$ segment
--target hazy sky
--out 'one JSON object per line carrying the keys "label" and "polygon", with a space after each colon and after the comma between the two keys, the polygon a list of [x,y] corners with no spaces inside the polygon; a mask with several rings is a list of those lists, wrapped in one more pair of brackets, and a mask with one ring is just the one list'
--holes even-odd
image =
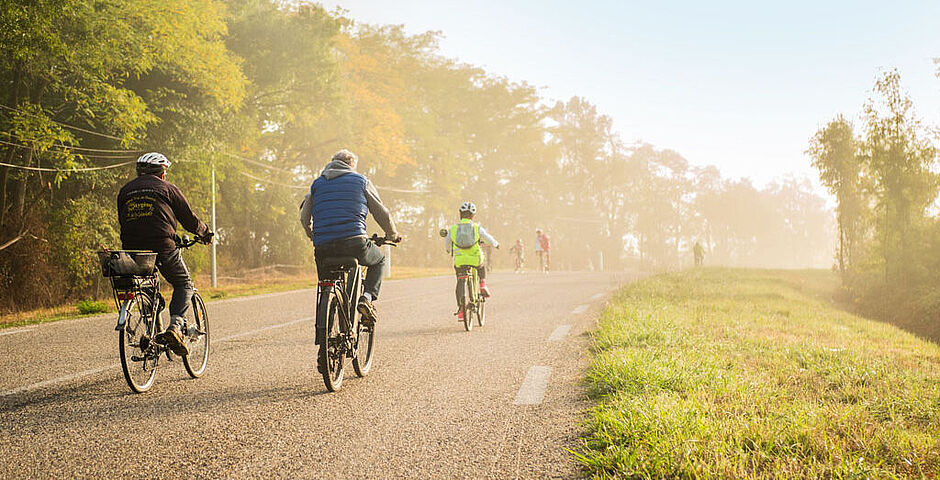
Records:
{"label": "hazy sky", "polygon": [[343,0],[321,2],[329,9],[340,5],[357,21],[380,24],[404,24],[411,34],[436,29],[444,33],[443,54],[486,68],[491,73],[540,86],[544,95],[557,100],[582,95],[612,117],[618,130],[627,141],[641,140],[678,151],[694,164],[716,164],[726,175],[751,177],[760,185],[779,175],[816,176],[803,152],[814,131],[839,112],[856,118],[881,68],[897,67],[922,119],[940,126],[940,84],[933,59],[940,56],[940,1],[830,1],[824,0],[750,1],[478,0]]}

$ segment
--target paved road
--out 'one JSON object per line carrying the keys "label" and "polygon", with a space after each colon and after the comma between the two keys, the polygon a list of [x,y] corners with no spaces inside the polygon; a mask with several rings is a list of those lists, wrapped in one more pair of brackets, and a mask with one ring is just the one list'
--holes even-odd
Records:
{"label": "paved road", "polygon": [[453,317],[453,277],[439,277],[386,282],[378,307],[377,355],[370,376],[360,380],[350,371],[340,393],[327,393],[315,366],[313,311],[314,292],[305,290],[209,303],[214,340],[208,373],[199,380],[190,380],[179,362],[162,365],[154,389],[143,395],[130,394],[118,365],[116,336],[111,315],[0,331],[0,478],[92,477],[105,478],[260,478],[567,478],[579,475],[568,449],[576,444],[587,401],[578,383],[587,359],[585,330],[589,329],[606,296],[625,277],[603,274],[558,272],[547,275],[492,274],[489,283],[496,296],[488,304],[488,325],[466,333]]}

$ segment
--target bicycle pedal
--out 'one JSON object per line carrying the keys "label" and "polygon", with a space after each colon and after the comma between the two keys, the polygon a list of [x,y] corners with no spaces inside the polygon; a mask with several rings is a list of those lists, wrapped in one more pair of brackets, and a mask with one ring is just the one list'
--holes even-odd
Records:
{"label": "bicycle pedal", "polygon": [[134,355],[135,356],[131,356],[131,360],[135,362],[145,361],[145,357],[142,357]]}

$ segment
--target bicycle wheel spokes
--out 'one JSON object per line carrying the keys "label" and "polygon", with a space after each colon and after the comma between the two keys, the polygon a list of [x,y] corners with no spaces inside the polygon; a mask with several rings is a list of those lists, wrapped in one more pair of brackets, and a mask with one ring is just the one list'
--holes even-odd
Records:
{"label": "bicycle wheel spokes", "polygon": [[207,366],[210,345],[209,322],[207,311],[204,302],[199,294],[195,293],[192,298],[192,318],[188,321],[184,333],[184,339],[187,343],[189,354],[183,358],[183,364],[188,374],[193,378],[197,378],[203,375]]}
{"label": "bicycle wheel spokes", "polygon": [[124,317],[124,328],[118,332],[119,353],[124,377],[132,391],[139,393],[149,390],[153,384],[155,376],[155,363],[153,358],[153,327],[152,312],[143,306],[151,304],[143,301],[144,295],[139,295],[122,303],[121,313]]}
{"label": "bicycle wheel spokes", "polygon": [[326,332],[325,340],[320,346],[318,360],[325,385],[329,391],[334,392],[340,389],[343,381],[343,371],[346,353],[345,340],[340,330],[340,319],[338,313],[338,300],[334,295],[322,299],[330,303],[325,310]]}

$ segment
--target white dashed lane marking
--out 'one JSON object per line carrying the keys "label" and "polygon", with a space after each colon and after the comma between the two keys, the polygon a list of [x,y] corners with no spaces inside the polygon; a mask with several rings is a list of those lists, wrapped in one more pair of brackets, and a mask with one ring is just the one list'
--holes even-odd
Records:
{"label": "white dashed lane marking", "polygon": [[604,295],[604,293],[600,293],[593,295],[591,298],[591,300],[597,300],[601,299]]}
{"label": "white dashed lane marking", "polygon": [[572,312],[572,314],[581,314],[585,312],[588,308],[588,305],[578,305]]}
{"label": "white dashed lane marking", "polygon": [[551,371],[551,367],[543,366],[532,366],[528,371],[514,401],[514,405],[537,405],[542,403],[548,384]]}
{"label": "white dashed lane marking", "polygon": [[548,341],[559,341],[564,339],[569,333],[571,329],[571,325],[561,325],[556,328],[548,338]]}
{"label": "white dashed lane marking", "polygon": [[[85,377],[120,367],[120,363],[116,363],[106,366],[87,370],[55,378],[20,387],[0,393],[1,397],[28,392],[37,389]],[[316,317],[306,317],[279,324],[271,325],[248,331],[215,339],[215,342],[220,343],[247,336],[300,323],[314,319]]]}
{"label": "white dashed lane marking", "polygon": [[4,331],[0,331],[0,336],[9,335],[20,333],[28,332],[33,330],[37,327],[30,327],[32,328],[27,328],[14,330]]}

